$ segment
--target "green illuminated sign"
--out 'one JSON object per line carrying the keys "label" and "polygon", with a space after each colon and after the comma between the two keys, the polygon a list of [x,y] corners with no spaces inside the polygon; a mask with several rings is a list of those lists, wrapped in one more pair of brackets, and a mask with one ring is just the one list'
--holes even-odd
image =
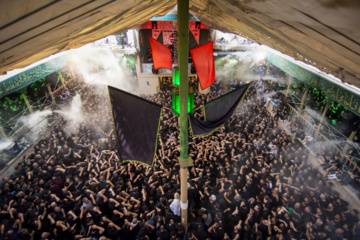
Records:
{"label": "green illuminated sign", "polygon": [[[172,109],[175,111],[177,115],[180,115],[180,97],[178,92],[178,88],[174,90],[172,94]],[[188,94],[188,112],[186,113],[190,113],[194,108],[194,94],[192,90],[191,89],[191,93]]]}
{"label": "green illuminated sign", "polygon": [[174,67],[172,70],[172,83],[174,87],[179,87],[180,83],[179,74],[179,69],[178,67]]}

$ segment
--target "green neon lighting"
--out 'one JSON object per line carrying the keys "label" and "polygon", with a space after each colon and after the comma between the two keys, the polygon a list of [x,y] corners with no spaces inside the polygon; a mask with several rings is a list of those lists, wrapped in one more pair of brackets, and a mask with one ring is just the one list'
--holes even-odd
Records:
{"label": "green neon lighting", "polygon": [[179,69],[176,67],[174,67],[172,71],[172,82],[174,87],[179,87],[180,83],[179,73]]}
{"label": "green neon lighting", "polygon": [[[173,111],[175,111],[177,115],[180,115],[180,98],[179,94],[172,93],[172,107]],[[186,113],[190,113],[194,108],[194,93],[190,93],[189,95],[188,93],[188,112]]]}

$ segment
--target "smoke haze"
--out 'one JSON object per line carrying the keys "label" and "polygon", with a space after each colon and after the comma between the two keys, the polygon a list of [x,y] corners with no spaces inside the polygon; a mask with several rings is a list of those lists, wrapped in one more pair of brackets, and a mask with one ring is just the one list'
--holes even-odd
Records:
{"label": "smoke haze", "polygon": [[26,116],[21,119],[21,122],[30,130],[27,134],[27,136],[32,142],[36,141],[39,136],[40,136],[47,126],[48,122],[48,121],[47,117],[52,114],[52,110],[45,110],[43,111],[36,111],[31,114]]}
{"label": "smoke haze", "polygon": [[74,50],[69,54],[70,64],[69,66],[72,71],[83,79],[85,83],[92,86],[96,86],[97,90],[96,93],[101,95],[108,94],[107,89],[107,85],[124,90],[125,91],[134,93],[135,91],[129,79],[134,78],[130,74],[126,64],[126,58],[120,59],[124,54],[116,53],[110,49],[96,48],[88,45],[81,48]]}
{"label": "smoke haze", "polygon": [[84,123],[86,119],[86,116],[84,112],[83,113],[82,103],[80,95],[76,95],[71,101],[70,105],[69,106],[65,106],[59,110],[54,111],[58,113],[65,119],[67,123],[65,129],[66,133],[77,133],[80,126],[80,124]]}

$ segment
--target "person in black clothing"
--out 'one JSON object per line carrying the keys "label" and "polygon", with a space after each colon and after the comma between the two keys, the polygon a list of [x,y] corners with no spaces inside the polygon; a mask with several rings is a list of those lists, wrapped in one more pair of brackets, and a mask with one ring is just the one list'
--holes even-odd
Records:
{"label": "person in black clothing", "polygon": [[170,235],[169,233],[164,226],[165,225],[161,225],[159,229],[157,230],[156,231],[156,235],[159,239],[160,237],[160,240],[165,240],[169,239]]}

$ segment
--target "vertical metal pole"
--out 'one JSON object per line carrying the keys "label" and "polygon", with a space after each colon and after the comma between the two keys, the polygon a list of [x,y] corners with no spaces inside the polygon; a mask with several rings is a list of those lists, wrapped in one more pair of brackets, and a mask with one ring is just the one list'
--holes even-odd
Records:
{"label": "vertical metal pole", "polygon": [[323,112],[322,117],[316,130],[315,135],[319,135],[318,134],[322,126],[322,123],[326,115],[330,104],[328,102],[325,107]]}
{"label": "vertical metal pole", "polygon": [[137,80],[139,83],[140,75],[142,72],[142,68],[139,50],[139,45],[137,35],[138,37],[138,31],[139,30],[136,29],[132,30],[135,48],[136,50],[136,68]]}
{"label": "vertical metal pole", "polygon": [[136,54],[136,72],[138,80],[139,81],[141,73],[142,73],[142,66],[139,52],[137,49]]}
{"label": "vertical metal pole", "polygon": [[178,0],[178,12],[177,10],[178,18],[178,63],[179,67],[180,89],[180,157],[179,161],[181,170],[180,169],[181,185],[181,222],[185,230],[187,230],[187,210],[188,206],[187,187],[187,174],[188,168],[180,162],[188,160],[188,121],[187,117],[188,105],[188,69],[189,47],[189,4],[189,0]]}
{"label": "vertical metal pole", "polygon": [[33,113],[33,111],[32,107],[29,102],[25,94],[23,93],[22,93],[24,100],[30,113]]}
{"label": "vertical metal pole", "polygon": [[213,32],[212,37],[213,39],[210,40],[214,42],[214,44],[218,44],[216,42],[216,38],[217,32],[216,34],[217,31],[216,30],[212,30],[212,34]]}
{"label": "vertical metal pole", "polygon": [[138,49],[138,40],[136,35],[137,29],[133,29],[132,31],[131,29],[134,43],[134,47],[135,47],[137,51]]}
{"label": "vertical metal pole", "polygon": [[7,135],[6,134],[1,125],[0,126],[0,133],[3,137],[4,139],[8,139]]}
{"label": "vertical metal pole", "polygon": [[270,66],[268,62],[267,63],[267,67],[265,75],[268,76],[269,74],[270,69],[269,68]]}
{"label": "vertical metal pole", "polygon": [[[74,80],[76,80],[76,76],[73,71],[72,67],[70,65],[69,69],[70,69],[71,78]],[[53,90],[56,91],[56,89]]]}
{"label": "vertical metal pole", "polygon": [[243,74],[243,64],[241,61],[239,64],[237,76],[237,80],[236,83],[239,84],[241,83]]}
{"label": "vertical metal pole", "polygon": [[288,84],[287,89],[285,95],[287,97],[288,97],[290,89],[292,84],[293,78],[290,74],[289,76],[288,74],[287,79]]}
{"label": "vertical metal pole", "polygon": [[344,156],[349,148],[350,144],[349,144],[354,138],[357,132],[357,130],[353,131],[352,131],[343,149],[341,153],[342,157],[341,156],[341,161],[343,160]]}
{"label": "vertical metal pole", "polygon": [[51,83],[47,84],[47,88],[52,100],[52,103],[55,103],[55,98],[52,92],[51,88],[51,84],[49,84]]}
{"label": "vertical metal pole", "polygon": [[223,70],[223,73],[221,85],[222,90],[226,91],[227,90],[226,87],[226,70]]}
{"label": "vertical metal pole", "polygon": [[62,85],[65,86],[65,83],[63,78],[60,72],[58,72]]}
{"label": "vertical metal pole", "polygon": [[304,93],[303,97],[301,101],[300,107],[300,111],[302,111],[306,100],[307,94],[309,90],[309,88],[311,87],[307,86]]}

